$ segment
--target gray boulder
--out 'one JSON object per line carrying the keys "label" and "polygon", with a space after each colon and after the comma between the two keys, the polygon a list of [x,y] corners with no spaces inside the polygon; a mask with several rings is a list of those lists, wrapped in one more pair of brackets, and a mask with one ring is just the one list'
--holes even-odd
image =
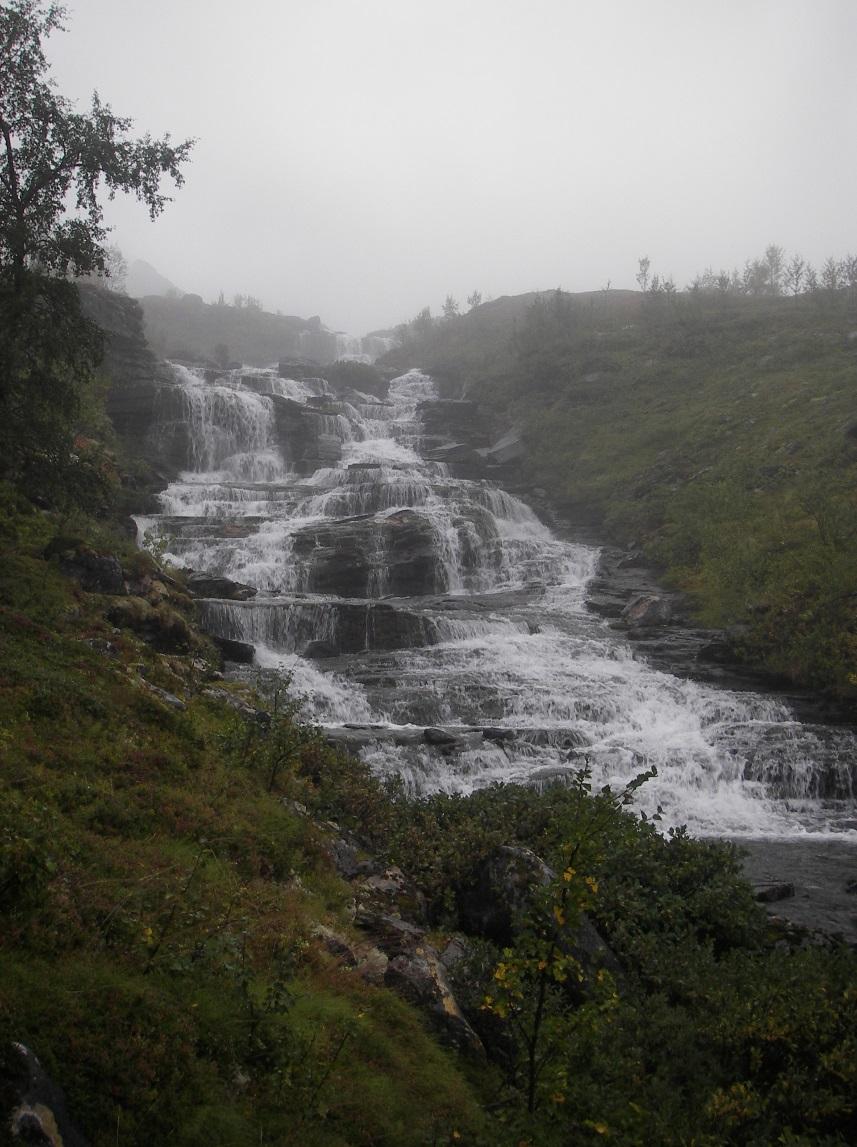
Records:
{"label": "gray boulder", "polygon": [[200,571],[191,573],[187,579],[187,589],[194,597],[207,598],[215,598],[238,601],[248,600],[256,596],[257,591],[255,587],[234,581],[226,577]]}
{"label": "gray boulder", "polygon": [[669,624],[672,618],[672,605],[668,597],[652,594],[640,594],[631,600],[624,608],[621,613],[621,617],[625,622],[634,627],[648,627]]}

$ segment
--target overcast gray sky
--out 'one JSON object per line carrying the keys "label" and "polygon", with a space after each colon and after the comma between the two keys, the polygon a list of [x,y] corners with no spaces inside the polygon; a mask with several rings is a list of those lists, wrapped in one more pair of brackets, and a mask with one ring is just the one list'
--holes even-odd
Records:
{"label": "overcast gray sky", "polygon": [[649,254],[653,271],[673,274],[680,288],[704,266],[732,268],[774,241],[820,264],[827,255],[857,252],[854,206],[857,177],[857,0],[242,0],[68,0],[68,30],[48,42],[56,79],[65,95],[85,101],[94,88],[141,131],[199,137],[185,186],[155,225],[134,201],[118,201],[107,211],[126,256],[145,258],[181,287],[212,301],[220,290],[255,294],[267,309],[320,316],[328,326],[357,334],[409,318],[425,304],[437,312],[448,291],[460,299],[475,289],[494,296],[551,288],[633,287],[638,256]]}

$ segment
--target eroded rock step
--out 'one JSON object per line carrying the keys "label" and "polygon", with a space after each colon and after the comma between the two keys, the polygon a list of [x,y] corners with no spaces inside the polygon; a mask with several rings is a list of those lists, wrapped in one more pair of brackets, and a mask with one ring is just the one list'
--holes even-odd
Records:
{"label": "eroded rock step", "polygon": [[528,593],[504,594],[504,606],[485,595],[477,599],[432,597],[411,599],[321,598],[305,595],[264,597],[243,601],[227,601],[219,597],[198,601],[203,627],[218,638],[266,645],[279,651],[327,661],[330,668],[346,668],[339,659],[352,655],[426,647],[477,635],[499,625],[527,633],[534,623],[508,612],[528,597]]}

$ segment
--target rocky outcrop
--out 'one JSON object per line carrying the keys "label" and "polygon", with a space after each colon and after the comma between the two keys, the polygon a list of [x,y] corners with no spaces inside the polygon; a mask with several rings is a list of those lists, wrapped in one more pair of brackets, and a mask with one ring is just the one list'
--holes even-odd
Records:
{"label": "rocky outcrop", "polygon": [[382,578],[384,591],[396,596],[406,596],[436,593],[444,588],[433,527],[427,515],[407,509],[381,518],[371,515],[321,522],[295,534],[293,548],[294,556],[311,565],[308,587],[312,592],[352,598],[374,597]]}
{"label": "rocky outcrop", "polygon": [[428,645],[439,640],[434,622],[419,612],[381,601],[360,600],[309,601],[298,598],[275,600],[263,599],[234,605],[207,599],[198,604],[203,627],[216,638],[243,641],[264,640],[282,650],[309,658],[324,659],[372,650],[389,650]]}
{"label": "rocky outcrop", "polygon": [[84,591],[114,595],[125,595],[127,591],[122,565],[114,554],[99,554],[90,547],[74,539],[59,537],[53,540],[44,551],[45,559],[56,557],[62,574],[76,581]]}
{"label": "rocky outcrop", "polygon": [[187,589],[192,596],[202,598],[215,598],[233,601],[244,601],[254,598],[258,592],[255,587],[234,581],[226,577],[207,573],[202,571],[194,571],[187,576],[186,581]]}
{"label": "rocky outcrop", "polygon": [[531,849],[515,846],[500,846],[472,871],[469,880],[458,890],[457,903],[460,923],[466,932],[488,938],[503,947],[511,944],[517,927],[525,913],[532,908],[534,893],[549,884],[555,874]]}
{"label": "rocky outcrop", "polygon": [[311,473],[319,467],[333,465],[341,459],[341,440],[328,431],[329,419],[336,417],[336,409],[314,408],[279,395],[269,395],[273,404],[277,438],[285,461],[291,464],[301,473]]}
{"label": "rocky outcrop", "polygon": [[[354,896],[354,923],[367,939],[356,941],[325,926],[315,928],[316,938],[332,957],[370,983],[389,988],[423,1011],[435,1024],[443,1038],[461,1051],[484,1059],[484,1048],[456,1000],[440,953],[427,939],[424,925],[424,900],[418,889],[397,866],[383,866],[371,858],[360,860],[361,848],[357,841],[332,821],[320,827],[325,838],[322,846],[341,876],[350,881]],[[305,808],[293,804],[292,809],[300,815],[308,815]]]}
{"label": "rocky outcrop", "polygon": [[671,601],[666,595],[650,594],[639,594],[630,601],[623,609],[620,616],[629,626],[642,627],[648,627],[666,625],[672,620],[673,610]]}
{"label": "rocky outcrop", "polygon": [[[501,947],[510,946],[538,903],[538,893],[555,879],[555,873],[529,848],[508,845],[498,847],[478,864],[457,893],[459,921],[466,932],[491,939]],[[583,914],[570,937],[557,936],[557,944],[578,961],[586,978],[603,968],[619,979],[623,973],[616,957],[591,920]]]}
{"label": "rocky outcrop", "polygon": [[4,1104],[11,1102],[9,1110],[0,1112],[5,1134],[1,1139],[5,1143],[7,1134],[11,1143],[36,1144],[46,1147],[88,1147],[88,1142],[73,1123],[68,1112],[65,1097],[61,1089],[45,1071],[35,1054],[22,1043],[13,1043],[0,1060],[0,1070],[5,1075],[3,1091]]}
{"label": "rocky outcrop", "polygon": [[484,420],[481,416],[478,404],[469,400],[454,400],[430,399],[420,403],[417,409],[417,416],[421,422],[424,435],[466,443],[472,447],[486,446],[488,441],[484,429]]}
{"label": "rocky outcrop", "polygon": [[253,664],[255,660],[255,648],[253,644],[235,639],[213,636],[212,639],[220,652],[224,660],[239,664]]}
{"label": "rocky outcrop", "polygon": [[169,391],[175,384],[169,365],[157,359],[146,342],[142,310],[137,300],[91,285],[79,285],[82,310],[105,334],[103,370],[111,382],[106,399],[107,412],[117,432],[133,451],[158,464],[166,464],[168,473],[174,468],[169,450],[162,450],[163,440],[153,433],[159,418],[159,406],[164,390]]}

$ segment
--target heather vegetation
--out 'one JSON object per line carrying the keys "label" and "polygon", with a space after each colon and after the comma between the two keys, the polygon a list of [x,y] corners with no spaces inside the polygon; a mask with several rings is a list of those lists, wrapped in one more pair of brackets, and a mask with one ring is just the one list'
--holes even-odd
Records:
{"label": "heather vegetation", "polygon": [[828,260],[821,277],[774,247],[764,257],[748,263],[744,273],[703,274],[682,293],[644,268],[640,293],[604,291],[576,297],[560,291],[485,304],[465,315],[433,321],[422,314],[403,330],[395,361],[417,361],[444,381],[448,391],[478,399],[502,421],[521,424],[531,449],[524,473],[573,522],[597,523],[613,541],[642,544],[674,585],[688,591],[704,624],[731,627],[742,656],[795,683],[828,691],[849,702],[853,698],[857,628],[855,501],[856,445],[852,383],[857,355],[857,305],[851,257]]}

